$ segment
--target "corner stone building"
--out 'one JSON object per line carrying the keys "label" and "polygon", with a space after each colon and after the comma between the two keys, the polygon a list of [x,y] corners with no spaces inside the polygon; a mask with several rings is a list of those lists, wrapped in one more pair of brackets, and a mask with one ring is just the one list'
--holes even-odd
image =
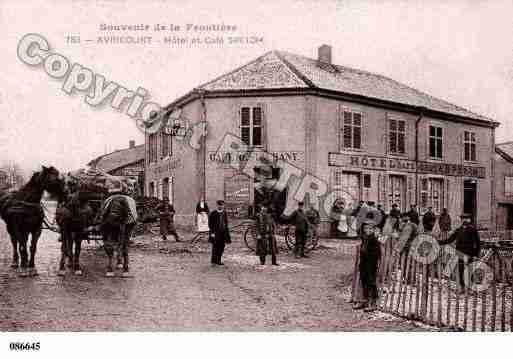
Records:
{"label": "corner stone building", "polygon": [[[191,224],[197,201],[204,195],[211,208],[215,207],[215,199],[224,198],[233,215],[244,216],[255,199],[254,187],[258,181],[233,170],[227,162],[238,158],[236,153],[220,154],[216,152],[227,133],[235,134],[257,151],[264,150],[325,181],[334,192],[324,203],[315,205],[329,210],[335,197],[342,197],[348,202],[371,200],[382,204],[387,213],[394,202],[404,211],[414,202],[422,209],[432,206],[437,214],[446,206],[455,222],[462,212],[471,213],[480,225],[489,227],[494,225],[495,212],[493,175],[494,139],[497,122],[421,92],[383,76],[332,64],[330,46],[324,45],[318,49],[318,59],[313,59],[281,51],[272,51],[237,69],[198,87],[170,104],[166,109],[184,128],[205,120],[208,134],[194,146],[170,135],[168,131],[146,136],[146,190],[149,195],[168,196],[177,208],[177,223]],[[294,189],[290,186],[287,191],[287,209],[295,207]],[[326,212],[321,210],[323,232],[328,228]],[[278,168],[272,175],[280,176]]]}

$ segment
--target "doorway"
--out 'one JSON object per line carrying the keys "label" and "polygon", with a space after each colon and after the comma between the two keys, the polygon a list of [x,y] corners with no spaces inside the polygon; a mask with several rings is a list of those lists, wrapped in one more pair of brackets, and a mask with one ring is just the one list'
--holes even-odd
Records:
{"label": "doorway", "polygon": [[476,214],[476,207],[477,181],[473,179],[464,180],[464,188],[463,213],[467,215],[471,215],[473,224],[475,224]]}
{"label": "doorway", "polygon": [[394,203],[397,204],[401,212],[406,211],[406,192],[405,177],[396,175],[390,175],[389,180],[389,190],[388,188],[389,202],[388,207],[391,208]]}

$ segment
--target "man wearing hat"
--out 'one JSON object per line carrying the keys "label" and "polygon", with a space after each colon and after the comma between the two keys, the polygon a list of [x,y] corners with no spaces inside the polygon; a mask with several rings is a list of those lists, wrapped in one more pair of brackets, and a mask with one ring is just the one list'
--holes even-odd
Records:
{"label": "man wearing hat", "polygon": [[454,231],[446,240],[442,240],[437,243],[444,245],[454,242],[456,242],[456,249],[459,255],[458,265],[460,274],[459,277],[459,281],[460,289],[463,289],[465,283],[464,280],[464,260],[462,254],[468,257],[468,261],[469,263],[479,257],[480,251],[480,237],[476,228],[472,223],[472,216],[468,214],[462,214],[460,217],[462,221],[461,226]]}
{"label": "man wearing hat", "polygon": [[298,204],[298,209],[294,210],[293,213],[289,216],[282,215],[281,218],[285,221],[294,224],[295,228],[295,242],[294,253],[296,258],[308,258],[308,256],[304,254],[304,249],[306,241],[309,226],[308,219],[304,210],[304,202],[300,201]]}
{"label": "man wearing hat", "polygon": [[377,282],[377,272],[381,256],[381,250],[379,242],[375,232],[375,220],[368,218],[362,222],[362,233],[361,237],[359,269],[360,279],[363,291],[363,301],[354,305],[353,309],[363,309],[367,312],[375,311],[377,308],[377,302],[378,294],[376,280]]}
{"label": "man wearing hat", "polygon": [[217,200],[217,209],[210,213],[208,222],[210,231],[209,238],[209,242],[212,243],[212,248],[211,265],[223,265],[221,259],[224,251],[225,245],[231,243],[231,241],[228,224],[228,217],[226,212],[224,208],[224,200]]}

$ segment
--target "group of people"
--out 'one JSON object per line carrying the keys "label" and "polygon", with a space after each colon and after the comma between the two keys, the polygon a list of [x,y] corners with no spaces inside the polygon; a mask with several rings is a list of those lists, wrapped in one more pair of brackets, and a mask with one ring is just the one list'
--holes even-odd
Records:
{"label": "group of people", "polygon": [[[358,270],[363,299],[354,304],[353,309],[363,309],[369,312],[376,310],[378,297],[377,284],[377,274],[381,259],[381,252],[382,240],[388,237],[398,242],[396,247],[402,256],[402,268],[406,268],[411,245],[413,241],[420,231],[420,224],[422,223],[424,233],[431,233],[438,219],[441,235],[438,239],[439,245],[445,245],[455,242],[458,255],[459,276],[458,281],[461,291],[466,282],[464,276],[464,265],[466,256],[469,263],[479,257],[480,249],[480,240],[478,231],[472,222],[472,216],[467,214],[461,214],[461,225],[451,233],[451,219],[445,207],[438,217],[430,206],[421,218],[415,204],[411,206],[408,212],[401,213],[395,203],[387,215],[380,206],[375,206],[373,202],[364,203],[360,202],[359,206],[350,213],[356,218],[355,230],[359,239],[361,240]],[[403,273],[402,279],[406,281],[412,280]]]}
{"label": "group of people", "polygon": [[[278,248],[275,235],[276,225],[275,217],[272,212],[272,208],[266,204],[261,204],[255,216],[256,248],[256,254],[259,258],[261,265],[265,265],[267,256],[271,255],[271,264],[277,266],[279,265],[277,261]],[[279,216],[280,221],[292,224],[295,229],[295,242],[294,253],[296,258],[305,258],[309,257],[305,253],[305,246],[308,236],[316,235],[317,227],[320,221],[320,216],[317,210],[312,207],[305,211],[303,202],[299,202],[297,209],[287,216],[283,214]],[[231,238],[228,223],[228,217],[224,208],[224,200],[217,200],[217,208],[208,215],[209,241],[212,245],[211,265],[224,265],[221,260],[225,245],[231,243]],[[198,205],[197,214],[201,213]]]}

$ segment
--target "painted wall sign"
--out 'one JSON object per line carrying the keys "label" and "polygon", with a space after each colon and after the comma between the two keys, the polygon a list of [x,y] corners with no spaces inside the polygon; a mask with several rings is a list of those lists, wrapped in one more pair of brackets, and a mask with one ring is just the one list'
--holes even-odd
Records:
{"label": "painted wall sign", "polygon": [[417,164],[414,160],[391,158],[379,156],[357,155],[352,155],[337,153],[329,153],[329,157],[328,161],[330,166],[335,166],[351,168],[367,169],[393,171],[408,172],[415,172],[417,168],[419,174],[432,174],[454,176],[464,176],[481,178],[485,178],[486,174],[486,167],[468,166],[456,164],[439,163],[420,161]]}
{"label": "painted wall sign", "polygon": [[157,176],[163,174],[168,173],[175,169],[182,168],[183,166],[182,160],[179,158],[175,158],[177,159],[171,159],[167,161],[161,162],[155,165],[151,166],[148,167],[148,171],[150,176]]}
{"label": "painted wall sign", "polygon": [[238,174],[230,177],[225,177],[224,186],[224,198],[227,212],[233,217],[242,218],[248,216],[248,210],[250,202],[250,178],[242,174]]}
{"label": "painted wall sign", "polygon": [[[261,154],[265,152],[256,151],[252,152],[222,152],[212,151],[208,153],[208,158],[210,161],[224,163],[232,163],[243,162],[248,161],[251,155],[257,155]],[[298,162],[302,162],[304,159],[304,151],[276,151],[272,152],[266,152],[275,162],[279,160],[283,160],[291,163]]]}

